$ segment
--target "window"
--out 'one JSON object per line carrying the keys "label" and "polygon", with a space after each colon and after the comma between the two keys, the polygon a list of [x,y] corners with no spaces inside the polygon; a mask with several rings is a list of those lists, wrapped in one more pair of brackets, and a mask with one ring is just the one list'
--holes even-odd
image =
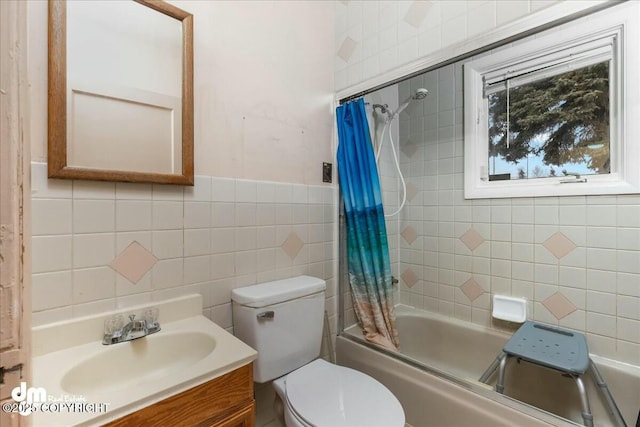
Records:
{"label": "window", "polygon": [[465,198],[521,197],[564,195],[640,193],[640,135],[638,122],[640,117],[639,52],[638,18],[640,6],[637,2],[629,2],[588,16],[491,52],[464,64],[465,118]]}

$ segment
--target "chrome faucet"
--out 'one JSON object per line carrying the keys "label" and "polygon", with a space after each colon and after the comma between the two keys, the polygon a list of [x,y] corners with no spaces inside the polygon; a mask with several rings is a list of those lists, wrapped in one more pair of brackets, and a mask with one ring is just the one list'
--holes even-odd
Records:
{"label": "chrome faucet", "polygon": [[143,319],[136,319],[136,314],[130,314],[128,323],[124,324],[122,315],[118,314],[112,316],[106,319],[104,323],[103,345],[109,345],[134,340],[154,333],[160,331],[160,325],[158,322],[158,308],[152,308],[145,311]]}

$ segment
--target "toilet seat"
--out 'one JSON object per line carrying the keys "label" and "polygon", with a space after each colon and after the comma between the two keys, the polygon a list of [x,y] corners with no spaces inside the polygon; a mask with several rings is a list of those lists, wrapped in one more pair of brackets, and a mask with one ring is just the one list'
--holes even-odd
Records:
{"label": "toilet seat", "polygon": [[285,379],[286,397],[290,407],[294,414],[308,425],[319,426],[345,427],[366,426],[403,427],[405,421],[403,409],[396,397],[383,385],[371,377],[353,369],[331,364],[320,358],[287,375]]}

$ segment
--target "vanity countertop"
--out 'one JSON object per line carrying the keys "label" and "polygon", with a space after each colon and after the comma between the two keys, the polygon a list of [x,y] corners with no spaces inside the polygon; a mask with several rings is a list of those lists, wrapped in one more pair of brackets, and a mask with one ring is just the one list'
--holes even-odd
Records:
{"label": "vanity countertop", "polygon": [[[47,401],[31,414],[33,426],[81,425],[100,425],[230,372],[253,361],[257,356],[257,352],[202,315],[202,297],[198,294],[88,317],[77,318],[33,329],[33,371],[31,387],[40,387],[46,390]],[[159,308],[161,331],[133,341],[106,346],[102,344],[103,324],[105,318],[116,313],[135,313],[151,306]]]}

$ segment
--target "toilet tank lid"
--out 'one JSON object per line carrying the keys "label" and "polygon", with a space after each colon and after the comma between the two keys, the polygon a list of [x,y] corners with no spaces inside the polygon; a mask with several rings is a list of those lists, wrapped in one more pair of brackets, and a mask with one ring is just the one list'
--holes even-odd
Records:
{"label": "toilet tank lid", "polygon": [[304,275],[295,277],[233,289],[231,295],[234,302],[241,305],[257,308],[275,304],[317,293],[325,290],[326,284],[324,280],[314,277]]}

